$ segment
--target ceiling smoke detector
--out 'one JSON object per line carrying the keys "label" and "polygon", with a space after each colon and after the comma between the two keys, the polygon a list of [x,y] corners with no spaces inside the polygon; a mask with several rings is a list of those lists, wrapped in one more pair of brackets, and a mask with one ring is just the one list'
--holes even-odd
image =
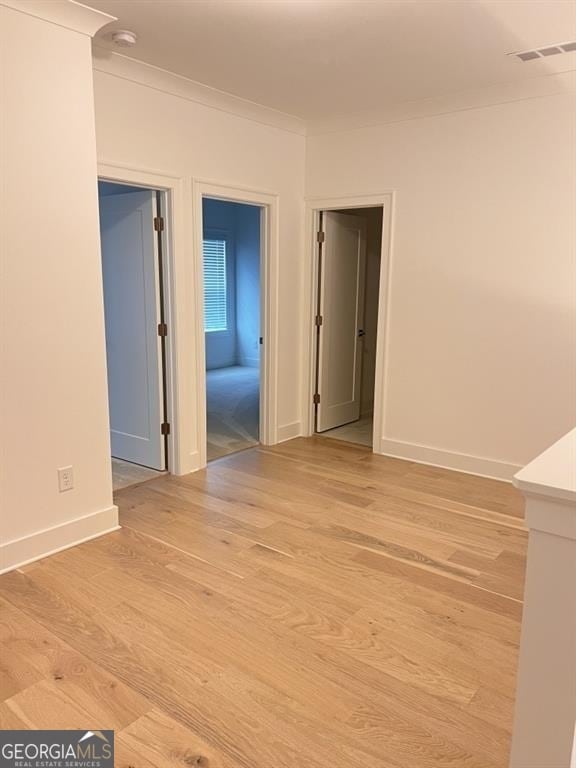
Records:
{"label": "ceiling smoke detector", "polygon": [[120,47],[132,47],[136,45],[137,39],[137,35],[133,32],[129,30],[117,30],[112,33],[112,40],[114,44]]}
{"label": "ceiling smoke detector", "polygon": [[576,41],[572,41],[572,42],[560,43],[543,47],[542,48],[522,51],[509,53],[509,56],[515,57],[524,62],[548,57],[559,54],[572,52],[576,51]]}

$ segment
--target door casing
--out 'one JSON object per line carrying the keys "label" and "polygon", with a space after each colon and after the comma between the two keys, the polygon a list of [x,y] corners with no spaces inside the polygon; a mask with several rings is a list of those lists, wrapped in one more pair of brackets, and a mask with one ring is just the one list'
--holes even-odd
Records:
{"label": "door casing", "polygon": [[203,229],[202,222],[203,200],[207,198],[236,203],[254,205],[261,208],[260,225],[261,229],[260,246],[261,250],[260,273],[260,322],[263,340],[260,365],[260,422],[259,426],[260,444],[271,445],[278,443],[277,406],[278,314],[278,275],[279,241],[278,195],[249,188],[233,187],[208,181],[194,180],[193,185],[194,220],[194,285],[199,287],[196,298],[195,321],[195,343],[197,352],[195,371],[196,392],[197,434],[200,467],[207,465],[205,345],[203,292]]}
{"label": "door casing", "polygon": [[317,308],[318,284],[318,262],[319,244],[316,237],[320,227],[320,214],[324,211],[343,211],[347,209],[382,207],[383,211],[380,281],[376,351],[376,365],[373,426],[373,453],[383,453],[382,444],[385,434],[387,361],[390,305],[394,209],[397,195],[393,190],[376,194],[325,198],[309,198],[306,203],[306,230],[308,234],[308,246],[305,251],[304,312],[302,390],[304,400],[302,410],[303,433],[307,436],[313,435],[315,427],[315,408],[313,400],[316,384],[317,333],[314,320]]}
{"label": "door casing", "polygon": [[174,303],[174,287],[176,266],[174,256],[176,241],[180,245],[183,233],[181,221],[184,193],[184,185],[182,179],[127,166],[99,162],[97,171],[99,180],[156,190],[161,194],[161,212],[165,221],[164,231],[161,233],[163,298],[165,321],[168,327],[168,334],[165,341],[164,390],[166,419],[170,425],[170,432],[166,437],[167,470],[174,474],[184,474],[188,471],[182,433],[179,427],[179,396],[181,389],[176,373],[175,359],[177,346],[178,326]]}

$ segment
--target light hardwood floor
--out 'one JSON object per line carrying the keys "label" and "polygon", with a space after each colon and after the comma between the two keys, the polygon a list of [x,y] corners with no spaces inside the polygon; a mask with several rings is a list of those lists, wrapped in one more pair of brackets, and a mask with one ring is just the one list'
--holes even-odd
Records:
{"label": "light hardwood floor", "polygon": [[258,447],[215,462],[205,471],[183,478],[163,477],[117,493],[124,529],[0,577],[2,654],[0,728],[115,728],[118,767],[296,768],[505,768],[508,756],[518,647],[526,540],[520,495],[507,484],[372,455],[367,448],[319,438],[294,440],[273,448]]}

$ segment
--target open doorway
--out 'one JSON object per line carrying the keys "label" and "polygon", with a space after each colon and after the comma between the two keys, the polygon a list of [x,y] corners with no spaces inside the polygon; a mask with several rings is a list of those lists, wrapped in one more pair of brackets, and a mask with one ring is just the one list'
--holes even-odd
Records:
{"label": "open doorway", "polygon": [[208,461],[257,445],[260,439],[261,345],[261,255],[262,207],[250,204],[204,197],[202,201],[203,236],[204,314],[206,373],[207,455]]}
{"label": "open doorway", "polygon": [[375,207],[320,211],[319,235],[316,283],[318,287],[317,298],[315,360],[314,430],[324,436],[373,447],[374,428],[374,398],[376,375],[377,341],[382,249],[383,207]]}
{"label": "open doorway", "polygon": [[110,426],[113,485],[114,491],[156,477],[169,467],[168,445],[169,424],[167,408],[166,373],[166,349],[167,325],[165,317],[164,275],[165,227],[165,192],[101,180],[98,183]]}

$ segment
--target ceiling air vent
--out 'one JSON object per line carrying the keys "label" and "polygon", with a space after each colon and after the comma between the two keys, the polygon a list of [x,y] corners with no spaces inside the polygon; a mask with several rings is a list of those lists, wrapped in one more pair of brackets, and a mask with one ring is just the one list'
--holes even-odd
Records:
{"label": "ceiling air vent", "polygon": [[554,45],[550,45],[542,48],[510,53],[508,55],[516,58],[524,62],[564,53],[576,51],[576,41],[572,42],[560,43]]}

